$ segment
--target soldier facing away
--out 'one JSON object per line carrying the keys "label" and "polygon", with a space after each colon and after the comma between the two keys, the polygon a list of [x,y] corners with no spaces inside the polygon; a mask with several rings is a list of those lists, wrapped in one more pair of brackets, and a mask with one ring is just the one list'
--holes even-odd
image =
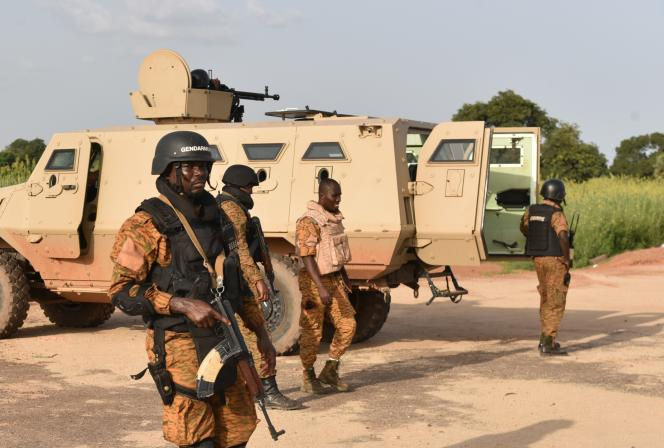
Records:
{"label": "soldier facing away", "polygon": [[[339,204],[341,200],[341,187],[335,180],[328,178],[320,181],[318,202],[310,201],[304,214],[297,222],[296,231],[296,251],[303,261],[304,267],[298,274],[299,287],[302,295],[300,322],[300,355],[303,366],[303,378],[302,391],[315,394],[320,394],[335,390],[342,392],[350,391],[350,386],[339,379],[339,367],[340,359],[352,342],[356,327],[354,308],[349,301],[350,284],[344,268],[351,258],[348,240],[342,223],[343,217],[339,210]],[[322,335],[324,318],[327,314],[336,330],[330,347],[329,358],[317,378],[315,374],[314,367]]]}
{"label": "soldier facing away", "polygon": [[[246,295],[257,303],[269,300],[267,285],[256,262],[260,257],[257,252],[260,248],[257,239],[259,230],[254,224],[251,218],[250,211],[255,205],[251,196],[254,187],[259,185],[257,173],[247,165],[231,165],[223,175],[222,181],[225,185],[217,199],[219,203],[224,221],[232,223],[233,233],[232,238],[225,238],[226,244],[225,251],[227,255],[232,252],[236,252],[239,258],[241,268],[247,290]],[[266,351],[258,349],[256,336],[240,324],[241,330],[254,359],[255,366],[260,366],[259,373],[265,390],[267,407],[285,410],[302,409],[302,404],[283,395],[279,389],[276,380],[276,365],[259,356]]]}
{"label": "soldier facing away", "polygon": [[[204,189],[213,160],[208,143],[202,135],[188,131],[177,131],[166,135],[157,143],[151,173],[159,175],[156,185],[161,197],[144,200],[134,215],[125,221],[117,235],[111,255],[114,267],[109,295],[116,306],[129,315],[142,315],[148,325],[146,346],[149,363],[148,368],[156,384],[163,402],[163,433],[166,440],[180,446],[212,448],[217,447],[244,447],[257,425],[254,401],[241,377],[234,366],[220,373],[214,397],[207,401],[198,400],[196,394],[196,375],[201,360],[221,340],[213,328],[220,323],[229,324],[225,318],[210,305],[212,281],[200,255],[173,209],[177,209],[189,222],[209,260],[213,263],[222,250],[220,212],[214,197]],[[274,352],[260,311],[254,299],[246,298],[234,305],[245,326],[256,333],[264,356],[274,362]]]}
{"label": "soldier facing away", "polygon": [[541,332],[540,337],[539,348],[541,355],[567,355],[566,351],[562,350],[556,339],[565,308],[570,276],[569,271],[571,262],[570,257],[570,230],[561,205],[565,198],[565,187],[562,181],[555,179],[550,179],[543,184],[540,193],[545,198],[541,204],[531,205],[524,215],[521,221],[521,231],[526,237],[526,254],[533,257],[539,283]]}

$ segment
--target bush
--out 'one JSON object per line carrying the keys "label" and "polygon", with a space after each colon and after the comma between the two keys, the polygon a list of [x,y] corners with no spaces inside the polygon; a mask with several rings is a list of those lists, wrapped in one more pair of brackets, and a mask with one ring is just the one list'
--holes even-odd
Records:
{"label": "bush", "polygon": [[581,214],[575,241],[575,266],[579,267],[589,264],[589,259],[604,254],[611,256],[629,250],[646,248],[661,245],[664,241],[664,181],[649,180],[621,177],[590,179],[583,183],[567,182],[567,198],[568,206],[564,208],[569,221],[575,211]]}
{"label": "bush", "polygon": [[27,158],[17,160],[9,165],[0,166],[0,187],[18,184],[27,181],[36,164],[37,161]]}

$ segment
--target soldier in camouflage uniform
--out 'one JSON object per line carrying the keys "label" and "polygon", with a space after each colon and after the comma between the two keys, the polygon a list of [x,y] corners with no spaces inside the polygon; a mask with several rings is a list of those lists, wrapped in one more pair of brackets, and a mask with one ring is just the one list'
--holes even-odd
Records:
{"label": "soldier in camouflage uniform", "polygon": [[[253,187],[258,186],[258,177],[254,170],[245,165],[232,165],[225,171],[222,181],[225,185],[222,190],[222,194],[217,198],[224,216],[232,223],[235,236],[235,249],[239,257],[241,268],[246,284],[250,288],[248,298],[255,300],[257,304],[269,300],[268,288],[257,264],[259,246],[255,234],[259,230],[253,227],[249,210],[253,209],[254,203],[251,197]],[[257,339],[255,335],[240,323],[240,328],[257,367],[260,366],[258,372],[264,387],[266,396],[265,400],[267,407],[285,410],[302,409],[302,404],[283,395],[279,389],[276,380],[276,362],[268,363],[257,348]]]}
{"label": "soldier in camouflage uniform", "polygon": [[[232,368],[218,378],[220,385],[211,401],[201,401],[196,398],[196,376],[200,361],[219,340],[212,328],[219,323],[230,324],[209,303],[212,281],[202,259],[167,200],[187,218],[212,264],[222,250],[219,207],[213,197],[204,189],[213,160],[208,143],[200,134],[187,131],[178,131],[165,135],[157,144],[151,174],[158,174],[157,189],[162,196],[144,201],[133,216],[123,224],[117,235],[111,256],[114,266],[109,294],[113,303],[128,315],[141,315],[148,324],[146,346],[149,362],[148,367],[163,401],[163,433],[166,440],[182,447],[212,448],[217,447],[244,447],[258,424],[253,399],[239,373]],[[263,317],[254,300],[244,299],[238,306],[237,312],[246,327],[258,335],[258,345],[267,359],[274,351],[265,327]]]}
{"label": "soldier in camouflage uniform", "polygon": [[[329,178],[321,181],[319,185],[319,202],[310,201],[304,214],[296,223],[296,252],[302,259],[304,266],[298,274],[299,287],[302,295],[302,307],[300,319],[301,334],[299,342],[301,360],[304,368],[302,391],[315,394],[320,394],[335,390],[341,392],[349,391],[351,387],[339,378],[339,360],[351,344],[356,328],[354,308],[349,301],[347,293],[351,291],[349,282],[344,266],[351,258],[348,240],[341,222],[343,217],[339,210],[341,195],[340,185],[334,180]],[[329,351],[329,358],[317,378],[314,367],[322,335],[324,318],[327,314],[336,330]]]}
{"label": "soldier in camouflage uniform", "polygon": [[562,350],[556,339],[565,308],[570,276],[569,271],[571,263],[570,254],[570,230],[561,205],[565,197],[565,188],[562,181],[556,179],[546,180],[542,187],[540,193],[545,199],[541,204],[532,205],[523,216],[521,223],[521,232],[527,237],[526,254],[533,257],[539,282],[538,289],[540,296],[540,312],[541,330],[539,348],[541,355],[567,355],[566,351]]}

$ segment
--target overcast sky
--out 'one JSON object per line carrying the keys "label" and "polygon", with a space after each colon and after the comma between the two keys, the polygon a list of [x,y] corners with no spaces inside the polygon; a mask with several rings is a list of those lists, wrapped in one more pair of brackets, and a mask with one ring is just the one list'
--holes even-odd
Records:
{"label": "overcast sky", "polygon": [[511,89],[541,105],[552,117],[579,124],[583,140],[596,143],[610,159],[622,138],[664,130],[664,1],[499,0],[411,1],[211,0],[28,0],[3,5],[0,41],[0,148],[17,138],[42,138],[48,141],[54,132],[135,123],[127,93],[137,87],[137,70],[144,57],[157,48],[174,48],[194,68],[210,69],[227,84],[240,90],[261,90],[266,83],[283,98],[277,103],[246,102],[246,120],[262,120],[264,111],[304,105],[354,114],[402,117],[434,122],[447,121],[464,102],[487,101],[500,90]]}

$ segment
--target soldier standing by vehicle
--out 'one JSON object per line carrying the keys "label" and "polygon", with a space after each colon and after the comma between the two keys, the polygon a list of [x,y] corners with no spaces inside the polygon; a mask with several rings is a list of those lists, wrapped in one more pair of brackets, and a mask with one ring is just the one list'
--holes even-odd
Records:
{"label": "soldier standing by vehicle", "polygon": [[[257,302],[264,302],[270,300],[266,283],[256,262],[260,258],[258,253],[259,249],[258,235],[259,229],[255,227],[249,211],[255,206],[251,195],[254,187],[259,185],[258,177],[254,170],[247,166],[238,164],[228,167],[223,176],[222,181],[225,185],[217,199],[221,208],[223,219],[231,223],[233,228],[233,235],[225,241],[233,240],[231,244],[227,244],[226,253],[236,251],[239,257],[241,269],[247,289],[246,296]],[[257,337],[241,325],[244,338],[253,356],[255,365],[260,367],[259,372],[266,396],[265,402],[268,408],[287,410],[302,409],[302,404],[283,395],[279,389],[276,380],[276,368],[275,363],[268,363],[266,359],[261,359],[260,352],[256,349]]]}
{"label": "soldier standing by vehicle", "polygon": [[562,350],[556,338],[565,309],[566,299],[570,278],[569,270],[571,265],[570,254],[570,230],[561,205],[565,198],[565,187],[562,181],[555,179],[550,179],[543,184],[540,193],[544,198],[543,203],[530,206],[524,215],[521,222],[521,232],[527,237],[526,246],[526,254],[533,257],[539,282],[538,289],[541,298],[540,307],[541,330],[539,348],[541,355],[567,355],[566,351]]}
{"label": "soldier standing by vehicle", "polygon": [[[213,327],[219,323],[228,324],[227,320],[210,305],[212,281],[201,257],[174,210],[178,210],[189,222],[212,264],[222,250],[220,215],[216,200],[204,189],[213,160],[207,140],[196,132],[178,131],[166,135],[158,142],[152,164],[152,174],[160,175],[155,185],[162,196],[143,201],[136,213],[123,224],[117,235],[111,255],[114,267],[109,295],[116,306],[129,315],[141,315],[148,324],[147,337],[148,368],[154,379],[163,402],[163,431],[165,439],[179,446],[200,447],[244,447],[257,425],[255,406],[248,390],[235,368],[226,369],[218,378],[219,387],[210,401],[198,400],[196,394],[196,376],[200,361],[220,340]],[[267,357],[275,355],[261,313],[253,300],[238,301],[236,310],[248,328],[257,333],[261,350]],[[145,370],[134,377],[139,380]]]}
{"label": "soldier standing by vehicle", "polygon": [[[318,202],[310,201],[304,214],[297,222],[296,233],[296,252],[302,259],[304,266],[298,274],[299,286],[302,296],[302,307],[300,319],[300,355],[304,370],[303,377],[302,391],[315,394],[321,394],[333,390],[341,392],[350,391],[350,386],[339,379],[339,360],[351,344],[356,329],[355,312],[346,292],[350,292],[350,284],[344,268],[351,258],[348,240],[342,223],[343,217],[338,208],[341,198],[341,188],[338,182],[328,177],[320,181]],[[317,378],[315,374],[314,367],[322,335],[324,316],[328,315],[335,328],[327,362]]]}

